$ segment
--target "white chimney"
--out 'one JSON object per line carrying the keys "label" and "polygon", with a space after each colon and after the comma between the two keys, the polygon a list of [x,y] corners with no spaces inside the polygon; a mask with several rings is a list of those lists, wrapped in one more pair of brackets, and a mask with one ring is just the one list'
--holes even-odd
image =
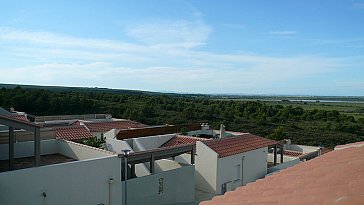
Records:
{"label": "white chimney", "polygon": [[220,134],[219,138],[224,138],[225,134],[225,127],[222,123],[220,126]]}

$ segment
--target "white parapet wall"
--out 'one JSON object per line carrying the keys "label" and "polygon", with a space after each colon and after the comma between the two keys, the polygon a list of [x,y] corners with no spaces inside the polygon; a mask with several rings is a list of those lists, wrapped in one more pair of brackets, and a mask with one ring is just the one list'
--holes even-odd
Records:
{"label": "white parapet wall", "polygon": [[[117,155],[114,153],[104,150],[77,143],[65,140],[57,139],[58,140],[54,139],[50,140],[41,140],[40,151],[41,155],[55,154],[59,154],[78,160],[92,159],[104,157],[108,156]],[[26,142],[19,142],[14,144],[14,157],[17,158],[29,157],[34,156],[34,141],[28,141]],[[8,160],[8,144],[0,144],[0,160]]]}
{"label": "white parapet wall", "polygon": [[301,162],[299,158],[297,158],[287,161],[285,161],[282,163],[275,166],[271,167],[267,169],[267,173],[270,174],[293,166],[300,163]]}
{"label": "white parapet wall", "polygon": [[[32,141],[29,141],[25,142],[20,142],[14,143],[14,158],[20,158],[34,156],[34,142]],[[41,149],[40,151],[41,155],[53,154],[58,153],[58,140],[42,140],[41,143]],[[0,144],[0,160],[7,160],[9,156],[9,152],[8,144]]]}
{"label": "white parapet wall", "polygon": [[194,173],[195,171],[194,166],[185,166],[180,168],[155,174],[148,176],[131,179],[127,181],[127,191],[128,205],[142,205],[146,204],[151,205],[160,205],[183,204],[194,204],[195,186]]}
{"label": "white parapet wall", "polygon": [[63,140],[58,140],[58,152],[61,154],[74,159],[81,160],[92,159],[105,157],[110,156],[117,156],[117,154],[116,153],[97,148],[77,143],[69,141]]}
{"label": "white parapet wall", "polygon": [[[122,150],[126,150],[125,149],[132,151],[130,152],[139,151],[138,149],[136,150],[132,149],[132,148],[126,141],[114,139],[106,138],[106,146],[108,150],[115,152],[119,154],[122,154]],[[137,177],[145,176],[150,175],[150,172],[148,168],[142,163],[135,165],[135,173]]]}
{"label": "white parapet wall", "polygon": [[[0,204],[8,205],[31,204],[54,205],[70,205],[111,204],[122,204],[122,189],[120,175],[120,159],[116,156],[109,156],[109,157],[64,163],[5,172],[0,173]],[[111,184],[108,183],[111,177],[113,179]]]}
{"label": "white parapet wall", "polygon": [[[143,137],[136,138],[132,138],[134,142],[136,142],[140,145],[146,150],[148,150],[158,148],[169,140],[175,136],[175,134],[168,134],[164,135],[160,135]],[[139,151],[143,151],[145,150],[141,150]]]}
{"label": "white parapet wall", "polygon": [[[299,159],[299,157],[290,156],[286,155],[283,155],[283,162],[286,162],[294,160]],[[270,153],[268,153],[267,158],[267,162],[273,163],[274,161],[274,154]],[[281,154],[277,154],[277,162],[275,163],[280,164]]]}

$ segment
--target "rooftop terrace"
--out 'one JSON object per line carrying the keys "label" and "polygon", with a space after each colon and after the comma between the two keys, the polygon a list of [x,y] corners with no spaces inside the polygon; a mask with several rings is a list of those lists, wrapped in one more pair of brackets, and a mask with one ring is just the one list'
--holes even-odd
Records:
{"label": "rooftop terrace", "polygon": [[[77,161],[77,160],[57,153],[55,154],[50,154],[41,156],[41,161],[40,166],[63,163],[68,162]],[[32,156],[33,157],[28,157],[18,158],[14,160],[14,170],[34,167],[34,157]],[[8,169],[9,165],[8,160],[0,160],[0,172],[8,171]]]}

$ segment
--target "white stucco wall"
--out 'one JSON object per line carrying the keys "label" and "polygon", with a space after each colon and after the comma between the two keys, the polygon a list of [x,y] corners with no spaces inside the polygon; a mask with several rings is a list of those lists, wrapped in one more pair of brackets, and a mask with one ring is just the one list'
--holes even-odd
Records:
{"label": "white stucco wall", "polygon": [[121,140],[113,139],[106,138],[105,141],[106,149],[113,152],[120,154],[123,152],[121,151],[126,149],[130,150],[131,152],[135,152],[134,151],[130,145],[125,141]]}
{"label": "white stucco wall", "polygon": [[175,134],[166,134],[168,135],[163,135],[151,136],[136,138],[132,138],[134,142],[137,142],[144,147],[145,150],[148,150],[158,148],[166,142],[175,136]]}
{"label": "white stucco wall", "polygon": [[299,158],[297,158],[289,161],[285,161],[284,163],[268,168],[267,173],[269,174],[282,170],[300,163],[301,162]]}
{"label": "white stucco wall", "polygon": [[107,132],[91,132],[92,136],[98,138],[96,139],[101,139],[101,136],[105,134]]}
{"label": "white stucco wall", "polygon": [[[133,150],[126,141],[114,139],[106,138],[106,148],[110,151],[116,152],[116,153],[120,154],[123,152],[120,150],[128,149],[132,151],[130,152],[138,151],[140,150]],[[135,173],[137,177],[141,177],[143,176],[150,175],[150,172],[148,168],[142,163],[135,165]]]}
{"label": "white stucco wall", "polygon": [[[112,204],[122,204],[122,189],[120,175],[120,159],[116,156],[103,158],[83,161],[79,161],[53,165],[24,169],[0,173],[0,204],[8,205],[31,204],[54,205],[65,205],[63,204],[74,205],[109,204],[109,189],[111,196]],[[109,186],[108,179],[113,178],[114,183]],[[46,197],[42,197],[42,192],[46,192]]]}
{"label": "white stucco wall", "polygon": [[[17,158],[27,157],[34,156],[34,141],[29,141],[25,142],[20,142],[14,143],[14,157]],[[52,154],[58,153],[57,140],[42,140],[41,143],[41,155]],[[0,160],[7,160],[9,151],[8,144],[0,144]]]}
{"label": "white stucco wall", "polygon": [[205,192],[214,193],[216,192],[216,187],[217,179],[216,174],[217,176],[217,157],[218,157],[217,153],[212,150],[207,146],[203,143],[198,141],[196,143],[196,147],[197,155],[195,159],[196,165],[195,163],[196,175],[195,173],[196,181],[196,187],[197,189]]}
{"label": "white stucco wall", "polygon": [[[283,162],[286,162],[298,159],[298,157],[289,156],[287,155],[283,155]],[[267,161],[273,163],[274,161],[274,154],[272,153],[268,153],[267,158],[268,156]],[[277,154],[277,164],[280,164],[281,154]]]}
{"label": "white stucco wall", "polygon": [[216,190],[216,194],[222,194],[222,185],[226,182],[228,186],[227,191],[229,191],[229,189],[233,190],[237,187],[255,181],[260,178],[263,178],[267,173],[267,158],[268,148],[266,147],[264,148],[258,149],[243,153],[237,154],[232,156],[220,158],[217,159],[217,170],[216,177],[217,175]]}
{"label": "white stucco wall", "polygon": [[58,153],[59,153],[68,157],[79,160],[83,160],[99,158],[110,156],[115,156],[118,154],[104,150],[96,148],[81,144],[69,141],[63,140],[57,140]]}
{"label": "white stucco wall", "polygon": [[[73,142],[64,140],[56,139],[58,140],[42,140],[40,147],[41,155],[54,154],[58,153],[63,155],[77,160],[81,160],[99,158],[113,155],[114,154],[103,150]],[[34,156],[34,141],[28,141],[26,142],[19,142],[14,144],[14,154],[15,158],[18,158]],[[4,160],[8,159],[8,144],[0,144],[0,160]]]}
{"label": "white stucco wall", "polygon": [[118,135],[119,130],[115,129],[113,129],[109,131],[104,134],[104,137],[107,138],[112,139],[116,138],[117,133]]}
{"label": "white stucco wall", "polygon": [[[142,205],[146,204],[151,205],[160,205],[183,204],[193,204],[195,191],[194,168],[193,166],[185,166],[180,168],[144,177],[137,178],[131,179],[127,181],[128,201],[128,205]],[[163,188],[160,193],[160,187],[159,185],[161,179]]]}

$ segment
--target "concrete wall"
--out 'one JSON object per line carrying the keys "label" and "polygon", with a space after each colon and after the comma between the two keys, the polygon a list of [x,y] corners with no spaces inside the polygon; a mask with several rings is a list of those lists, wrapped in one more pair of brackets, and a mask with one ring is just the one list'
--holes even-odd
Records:
{"label": "concrete wall", "polygon": [[101,139],[102,135],[103,137],[106,132],[91,132],[92,136],[98,138],[96,139]]}
{"label": "concrete wall", "polygon": [[267,173],[270,174],[287,168],[295,165],[301,162],[299,158],[295,158],[295,159],[289,161],[285,161],[284,163],[268,168]]}
{"label": "concrete wall", "polygon": [[[23,130],[15,130],[14,135],[15,133],[15,141],[19,142],[30,141],[34,141],[34,132],[27,131]],[[56,138],[55,133],[55,131],[50,128],[41,128],[40,131],[40,138],[43,140],[51,139],[55,139]],[[8,131],[4,131],[6,132],[0,132],[0,144],[4,144],[8,143],[8,139],[9,135]]]}
{"label": "concrete wall", "polygon": [[290,144],[285,144],[284,147],[284,149],[290,150],[297,151],[305,153],[308,153],[316,151],[320,148],[319,147],[311,146],[302,145]]}
{"label": "concrete wall", "polygon": [[107,138],[107,139],[104,140],[107,142],[105,142],[107,150],[113,152],[120,154],[123,152],[120,150],[124,150],[127,149],[132,151],[130,152],[134,152],[134,151],[130,145],[126,142],[122,140],[112,139]]}
{"label": "concrete wall", "polygon": [[116,155],[117,154],[108,151],[92,147],[69,141],[63,140],[57,140],[58,152],[59,153],[68,157],[79,160],[83,160],[99,158]]}
{"label": "concrete wall", "polygon": [[189,204],[193,204],[194,200],[195,187],[194,172],[194,166],[186,166],[180,168],[144,177],[137,178],[131,179],[127,181],[128,205],[141,205],[145,204],[152,205]]}
{"label": "concrete wall", "polygon": [[[29,204],[52,205],[86,205],[109,204],[109,196],[111,196],[111,204],[122,204],[122,189],[120,175],[120,159],[116,156],[112,156],[106,158],[72,162],[32,168],[18,170],[0,173],[0,204],[9,205]],[[114,178],[113,183],[109,185],[108,178]],[[46,192],[46,197],[42,197],[42,192]]]}
{"label": "concrete wall", "polygon": [[144,137],[137,138],[133,138],[134,143],[135,142],[137,142],[140,144],[147,150],[158,148],[166,142],[175,136],[175,134],[169,134],[165,135],[161,135]]}
{"label": "concrete wall", "polygon": [[222,194],[222,185],[226,183],[228,187],[226,191],[233,190],[237,187],[257,180],[264,177],[267,173],[267,158],[268,148],[266,147],[264,148],[258,149],[243,153],[227,157],[219,158],[217,160],[217,170],[216,177],[217,175],[216,190],[216,194]]}
{"label": "concrete wall", "polygon": [[[14,143],[14,157],[16,158],[20,158],[34,156],[34,142],[32,141],[28,141],[26,142],[22,142]],[[57,140],[42,140],[41,143],[41,155],[52,154],[58,153]],[[0,144],[0,160],[7,160],[8,158],[9,152],[8,144]]]}
{"label": "concrete wall", "polygon": [[[104,150],[73,142],[64,140],[41,140],[41,155],[54,154],[58,153],[63,155],[77,160],[81,160],[98,158],[115,155],[112,153]],[[19,142],[14,144],[14,154],[15,158],[18,158],[34,156],[34,141],[29,141],[27,142]],[[0,144],[0,160],[4,160],[8,159],[8,144]]]}
{"label": "concrete wall", "polygon": [[[298,157],[289,156],[287,155],[283,155],[283,162],[286,162],[298,159]],[[274,154],[270,153],[268,153],[267,158],[267,162],[269,162],[273,163],[274,161]],[[277,154],[277,164],[280,164],[281,155],[279,154]]]}
{"label": "concrete wall", "polygon": [[195,166],[196,172],[196,188],[200,190],[205,192],[214,193],[216,192],[217,174],[217,160],[218,156],[217,153],[212,150],[207,146],[203,143],[198,141],[196,144],[197,156],[195,160],[196,162]]}
{"label": "concrete wall", "polygon": [[[122,153],[121,150],[126,149],[128,149],[132,151],[130,152],[138,151],[140,150],[133,150],[126,141],[121,140],[113,139],[106,138],[106,146],[109,151],[112,151],[117,153],[120,154]],[[135,173],[137,177],[141,177],[143,176],[150,175],[150,172],[148,168],[142,163],[135,165]]]}
{"label": "concrete wall", "polygon": [[180,168],[186,166],[190,166],[192,165],[182,164],[172,160],[166,159],[160,159],[162,160],[158,160],[154,162],[158,164],[158,171],[156,168],[155,173],[158,173],[171,170]]}
{"label": "concrete wall", "polygon": [[115,139],[117,134],[119,131],[120,130],[114,129],[113,129],[109,131],[104,134],[104,137],[107,138],[111,139]]}

